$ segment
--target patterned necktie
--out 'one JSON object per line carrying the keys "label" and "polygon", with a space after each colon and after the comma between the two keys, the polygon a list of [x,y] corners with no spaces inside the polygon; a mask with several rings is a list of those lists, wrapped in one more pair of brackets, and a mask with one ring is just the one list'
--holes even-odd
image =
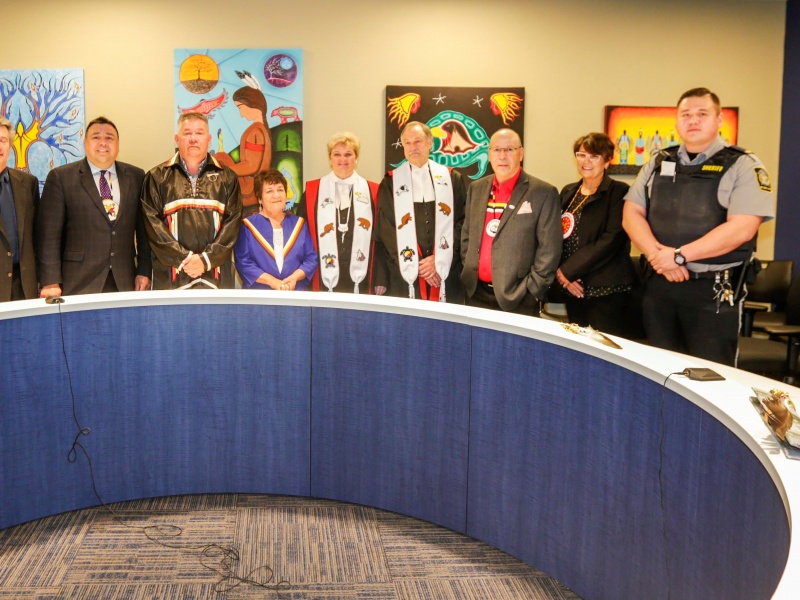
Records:
{"label": "patterned necktie", "polygon": [[101,198],[104,200],[109,199],[113,199],[111,189],[107,180],[105,177],[106,170],[100,170],[99,186]]}
{"label": "patterned necktie", "polygon": [[99,187],[102,202],[108,217],[111,222],[115,221],[117,217],[118,206],[113,197],[109,183],[105,176],[106,170],[100,170]]}

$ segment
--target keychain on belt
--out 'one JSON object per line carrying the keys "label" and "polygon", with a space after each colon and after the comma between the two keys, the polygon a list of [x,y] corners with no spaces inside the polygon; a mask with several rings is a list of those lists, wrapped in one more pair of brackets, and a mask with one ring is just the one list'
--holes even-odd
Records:
{"label": "keychain on belt", "polygon": [[716,312],[719,313],[720,306],[723,302],[727,302],[730,306],[734,306],[734,295],[730,280],[730,272],[727,268],[720,276],[720,272],[715,273],[715,280],[713,288],[714,292],[715,292],[714,297],[716,304]]}

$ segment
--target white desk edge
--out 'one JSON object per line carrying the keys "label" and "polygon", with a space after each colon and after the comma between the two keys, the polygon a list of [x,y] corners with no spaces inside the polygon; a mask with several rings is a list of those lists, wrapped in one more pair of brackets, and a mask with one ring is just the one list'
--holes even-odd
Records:
{"label": "white desk edge", "polygon": [[[65,297],[63,304],[48,304],[41,299],[0,304],[0,320],[57,314],[60,306],[63,312],[184,304],[251,304],[315,307],[381,312],[442,320],[495,330],[540,340],[583,352],[627,369],[667,387],[703,409],[725,425],[747,445],[768,471],[781,495],[791,529],[790,551],[783,575],[773,596],[773,600],[795,600],[800,594],[800,532],[792,528],[792,516],[800,513],[800,463],[785,456],[776,438],[759,417],[750,402],[751,386],[764,389],[779,388],[787,391],[796,403],[800,403],[800,389],[743,371],[692,357],[661,350],[620,338],[613,338],[623,348],[618,350],[565,331],[558,322],[455,305],[362,295],[324,293],[238,290],[195,290],[197,291],[136,292]],[[680,376],[667,377],[688,367],[712,367],[727,378],[724,382],[696,382]]]}

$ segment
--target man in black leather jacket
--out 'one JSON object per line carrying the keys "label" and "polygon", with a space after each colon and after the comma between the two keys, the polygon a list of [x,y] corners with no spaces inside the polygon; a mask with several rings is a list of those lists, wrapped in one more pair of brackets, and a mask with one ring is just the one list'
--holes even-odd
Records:
{"label": "man in black leather jacket", "polygon": [[217,162],[208,152],[211,139],[206,116],[196,113],[189,113],[181,116],[178,122],[178,132],[174,138],[179,150],[170,160],[155,167],[146,174],[142,194],[142,205],[147,233],[154,256],[153,265],[153,289],[222,288],[234,288],[234,278],[232,260],[232,250],[238,236],[241,220],[241,199],[238,179],[234,172]]}

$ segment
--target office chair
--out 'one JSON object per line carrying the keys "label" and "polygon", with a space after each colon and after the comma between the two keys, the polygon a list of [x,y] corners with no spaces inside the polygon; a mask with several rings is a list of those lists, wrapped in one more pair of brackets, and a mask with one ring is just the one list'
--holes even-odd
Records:
{"label": "office chair", "polygon": [[[757,274],[755,282],[747,287],[747,292],[742,315],[742,324],[741,335],[749,338],[754,330],[764,332],[768,326],[784,325],[786,317],[785,313],[787,298],[792,279],[794,260],[761,261],[761,271]],[[769,310],[764,304],[770,305]]]}
{"label": "office chair", "polygon": [[785,382],[794,384],[798,377],[798,356],[800,356],[800,277],[795,277],[792,282],[787,297],[785,308],[785,324],[764,326],[765,332],[769,334],[769,339],[749,337],[739,337],[739,357],[737,366],[741,369],[783,379]]}

